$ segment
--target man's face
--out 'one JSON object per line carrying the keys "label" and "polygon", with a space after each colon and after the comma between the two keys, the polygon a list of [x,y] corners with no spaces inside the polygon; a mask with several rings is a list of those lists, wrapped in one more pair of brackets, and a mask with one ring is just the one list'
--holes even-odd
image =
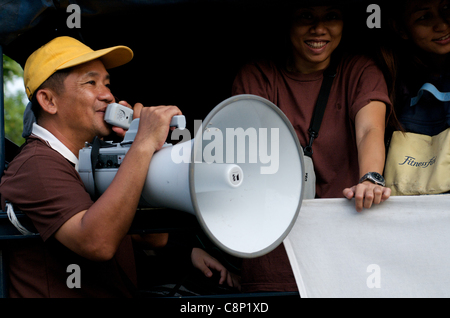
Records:
{"label": "man's face", "polygon": [[81,138],[85,141],[92,141],[95,136],[103,137],[109,135],[112,131],[110,126],[104,120],[104,116],[107,105],[114,101],[114,97],[111,92],[109,87],[110,81],[109,75],[103,64],[100,60],[95,60],[75,67],[72,72],[68,75],[64,82],[64,92],[57,97],[59,118],[68,129],[70,134],[67,138]]}

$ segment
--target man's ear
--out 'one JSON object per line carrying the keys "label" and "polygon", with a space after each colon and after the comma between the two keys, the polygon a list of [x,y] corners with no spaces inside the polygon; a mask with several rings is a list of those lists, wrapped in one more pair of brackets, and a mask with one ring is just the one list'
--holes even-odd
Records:
{"label": "man's ear", "polygon": [[43,111],[49,114],[53,115],[57,113],[57,106],[54,92],[49,89],[40,89],[36,94],[36,98],[41,107]]}

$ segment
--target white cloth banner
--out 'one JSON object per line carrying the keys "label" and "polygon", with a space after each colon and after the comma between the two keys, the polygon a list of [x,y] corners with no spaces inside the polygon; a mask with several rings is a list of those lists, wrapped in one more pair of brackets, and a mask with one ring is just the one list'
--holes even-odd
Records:
{"label": "white cloth banner", "polygon": [[356,212],[353,200],[341,199],[326,199],[304,200],[297,221],[284,243],[297,283],[301,297],[373,298],[380,297],[388,298],[401,297],[411,298],[440,297],[450,297],[450,195],[432,195],[428,196],[407,196],[391,197],[385,202],[360,213]]}

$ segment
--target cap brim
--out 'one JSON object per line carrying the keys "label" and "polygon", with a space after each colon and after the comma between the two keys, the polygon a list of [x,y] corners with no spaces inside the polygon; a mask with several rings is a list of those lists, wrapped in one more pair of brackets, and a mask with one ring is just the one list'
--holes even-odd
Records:
{"label": "cap brim", "polygon": [[106,69],[114,68],[125,64],[132,60],[133,56],[133,53],[131,49],[125,46],[116,46],[111,48],[103,49],[83,54],[59,66],[57,69],[58,70],[64,69],[79,65],[93,60],[100,59],[103,63]]}

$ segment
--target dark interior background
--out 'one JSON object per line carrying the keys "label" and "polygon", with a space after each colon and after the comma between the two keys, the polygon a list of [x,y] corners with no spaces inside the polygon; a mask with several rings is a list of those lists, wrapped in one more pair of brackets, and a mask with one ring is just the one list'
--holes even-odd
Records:
{"label": "dark interior background", "polygon": [[[347,53],[362,53],[373,55],[383,40],[388,27],[382,23],[381,29],[369,29],[365,23],[368,17],[367,6],[375,1],[356,0],[145,0],[0,0],[0,44],[4,53],[24,66],[26,60],[33,51],[57,36],[68,35],[77,38],[95,50],[117,45],[128,45],[134,52],[134,59],[127,65],[110,70],[113,95],[132,104],[140,102],[147,106],[170,104],[179,106],[186,116],[188,129],[192,132],[194,120],[202,120],[217,105],[230,96],[232,83],[237,72],[243,64],[254,59],[278,56],[285,44],[286,12],[292,3],[305,3],[320,4],[324,2],[348,5],[342,46]],[[66,21],[70,14],[65,11],[70,2],[79,4],[81,11],[81,29],[67,29]],[[11,159],[16,149],[5,139]],[[382,18],[386,9],[381,0],[377,0],[381,7]]]}
{"label": "dark interior background", "polygon": [[[20,2],[26,4],[29,0],[8,1],[10,5],[16,3],[15,14],[23,17],[27,14],[31,16],[23,25],[18,25],[13,38],[3,38],[3,52],[24,66],[26,59],[34,50],[56,36],[70,35],[79,39],[92,48],[97,49],[118,45],[128,45],[135,53],[134,59],[125,66],[110,70],[113,94],[120,99],[126,100],[130,103],[140,102],[147,106],[172,104],[180,107],[186,116],[188,128],[193,128],[194,119],[203,119],[220,102],[230,96],[233,79],[241,65],[252,59],[270,56],[279,53],[284,44],[283,31],[286,23],[285,12],[293,1],[253,0],[209,0],[121,1],[117,0],[103,1],[78,0],[70,2],[78,4],[82,10],[80,29],[69,29],[66,24],[69,15],[66,11],[69,1],[46,1],[48,6],[34,9],[36,13],[29,12],[33,7],[19,6]],[[370,29],[366,26],[368,1],[360,0],[327,1],[348,5],[344,39],[348,50],[355,53],[359,51],[371,53],[379,41],[382,29]],[[10,24],[5,28],[5,20],[0,25],[0,30],[14,29]],[[4,16],[7,1],[0,1]],[[321,4],[322,0],[309,0],[314,4]],[[294,1],[296,3],[307,3],[307,1]]]}

